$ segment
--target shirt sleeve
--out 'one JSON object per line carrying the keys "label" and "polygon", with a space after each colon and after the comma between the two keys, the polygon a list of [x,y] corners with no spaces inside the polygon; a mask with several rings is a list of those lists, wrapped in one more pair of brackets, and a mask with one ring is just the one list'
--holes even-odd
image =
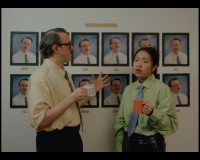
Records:
{"label": "shirt sleeve", "polygon": [[53,107],[53,103],[50,90],[49,89],[48,84],[47,84],[43,82],[38,81],[31,83],[31,81],[29,78],[28,87],[28,106],[30,114],[30,120],[31,124],[37,132],[37,129],[39,125],[44,118],[45,113],[46,111],[49,107]]}
{"label": "shirt sleeve", "polygon": [[121,101],[117,116],[115,120],[115,130],[116,144],[115,151],[118,152],[122,152],[122,145],[124,138],[124,132],[125,120],[123,110],[124,112],[124,95],[123,97],[124,93],[122,96],[122,101]]}
{"label": "shirt sleeve", "polygon": [[165,86],[159,94],[159,97],[157,101],[157,106],[154,106],[154,109],[152,114],[150,117],[150,122],[151,126],[155,128],[160,134],[167,136],[172,134],[176,132],[178,128],[178,122],[176,112],[175,110],[176,104],[175,100],[168,86]]}

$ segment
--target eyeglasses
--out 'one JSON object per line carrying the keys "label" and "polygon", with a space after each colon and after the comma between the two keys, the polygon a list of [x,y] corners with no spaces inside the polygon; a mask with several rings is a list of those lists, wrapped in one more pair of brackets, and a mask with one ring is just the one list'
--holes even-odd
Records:
{"label": "eyeglasses", "polygon": [[120,84],[115,84],[110,86],[116,86],[114,87],[121,86],[121,84]]}
{"label": "eyeglasses", "polygon": [[22,42],[24,44],[30,46],[31,44],[30,43]]}
{"label": "eyeglasses", "polygon": [[59,44],[57,45],[64,45],[68,46],[69,44],[69,49],[71,49],[72,43],[71,45],[71,40],[69,43],[65,43]]}
{"label": "eyeglasses", "polygon": [[180,83],[178,84],[177,84],[171,87],[176,87],[180,85],[181,86],[183,84]]}
{"label": "eyeglasses", "polygon": [[23,87],[28,87],[28,85],[19,85]]}
{"label": "eyeglasses", "polygon": [[83,47],[85,48],[90,46],[90,44],[86,45],[80,46]]}
{"label": "eyeglasses", "polygon": [[175,47],[177,47],[182,44],[173,44],[170,46]]}
{"label": "eyeglasses", "polygon": [[121,42],[114,42],[110,44],[118,45],[116,44],[121,44]]}

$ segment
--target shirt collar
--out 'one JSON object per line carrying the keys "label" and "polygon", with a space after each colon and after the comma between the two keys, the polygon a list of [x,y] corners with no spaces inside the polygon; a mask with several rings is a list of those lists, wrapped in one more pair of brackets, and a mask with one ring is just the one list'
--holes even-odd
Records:
{"label": "shirt collar", "polygon": [[119,52],[116,54],[111,51],[112,56],[120,55],[119,54]]}
{"label": "shirt collar", "polygon": [[20,95],[19,93],[20,97],[24,98],[28,96],[26,96],[22,95],[20,91]]}
{"label": "shirt collar", "polygon": [[56,64],[52,61],[47,58],[46,58],[44,62],[44,64],[46,64],[52,69],[57,70],[58,74],[59,72],[64,78],[65,72],[66,71],[63,64],[63,67],[61,68]]}
{"label": "shirt collar", "polygon": [[172,52],[171,52],[173,57],[175,58],[180,55],[180,51],[178,54],[179,55],[177,55]]}
{"label": "shirt collar", "polygon": [[152,84],[156,79],[153,73],[141,84],[137,78],[137,80],[135,86],[137,88],[141,85],[145,87],[146,88],[150,88],[150,87]]}
{"label": "shirt collar", "polygon": [[111,90],[111,96],[116,97],[120,95],[120,92],[118,95],[114,94]]}
{"label": "shirt collar", "polygon": [[90,53],[88,56],[84,55],[81,51],[81,56],[86,58],[90,56]]}
{"label": "shirt collar", "polygon": [[[22,57],[23,56],[26,54],[24,53],[23,53],[20,49],[19,52]],[[29,52],[26,53],[27,55],[28,53]]]}

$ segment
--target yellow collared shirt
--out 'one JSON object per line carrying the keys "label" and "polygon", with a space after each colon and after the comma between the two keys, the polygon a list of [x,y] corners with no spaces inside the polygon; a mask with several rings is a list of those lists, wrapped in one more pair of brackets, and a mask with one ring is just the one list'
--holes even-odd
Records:
{"label": "yellow collared shirt", "polygon": [[[51,108],[56,106],[57,105],[72,93],[69,85],[67,81],[64,77],[65,73],[65,68],[61,69],[60,67],[50,60],[46,59],[42,66],[39,67],[30,77],[28,81],[28,110],[29,114],[30,124],[37,132],[37,128],[44,118],[45,113],[46,111],[49,107]],[[43,129],[43,130],[48,131],[52,131],[56,129],[61,129],[66,126],[72,127],[76,126],[80,124],[80,120],[79,113],[77,107],[75,103],[73,103],[60,117],[49,126]],[[73,81],[72,80],[70,76],[69,75],[70,80],[74,87]]]}

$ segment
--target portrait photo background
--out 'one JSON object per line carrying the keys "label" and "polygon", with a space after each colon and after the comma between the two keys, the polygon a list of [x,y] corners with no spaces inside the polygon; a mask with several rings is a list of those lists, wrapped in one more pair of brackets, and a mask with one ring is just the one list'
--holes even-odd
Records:
{"label": "portrait photo background", "polygon": [[[58,27],[65,28],[69,33],[70,39],[72,32],[92,32],[99,33],[99,66],[71,66],[71,62],[64,68],[71,74],[98,74],[102,72],[105,74],[129,74],[129,83],[132,83],[132,76],[133,72],[132,67],[132,43],[131,34],[136,32],[139,33],[159,33],[160,63],[158,69],[158,74],[160,74],[160,80],[162,81],[162,74],[190,73],[190,79],[190,105],[186,107],[176,107],[179,126],[178,131],[174,134],[166,137],[166,152],[195,152],[199,150],[198,140],[199,134],[199,81],[199,9],[197,8],[88,8],[2,8],[2,27],[1,44],[2,48],[1,61],[2,76],[1,99],[1,122],[2,126],[1,147],[3,152],[36,152],[36,146],[35,140],[36,134],[35,130],[30,126],[28,113],[28,109],[10,109],[10,83],[9,79],[11,74],[31,74],[41,65],[33,66],[14,66],[10,65],[10,35],[12,31],[23,32],[39,32],[39,43],[41,39],[41,33],[50,29]],[[117,108],[102,108],[101,96],[99,96],[99,108],[81,108],[84,126],[84,132],[80,131],[83,143],[83,152],[115,152],[115,131],[114,126],[115,120],[118,110]],[[189,54],[190,52],[189,66],[163,66],[162,61],[162,33],[189,33]],[[129,66],[101,66],[102,62],[101,55],[110,53],[109,42],[110,36],[103,40],[106,48],[102,51],[102,33],[129,33],[129,51],[125,54],[129,55]],[[118,27],[86,27],[85,23],[116,23]],[[122,45],[120,52],[125,53],[126,47]],[[126,36],[119,39],[126,43]],[[99,95],[103,94],[101,89]]]}

